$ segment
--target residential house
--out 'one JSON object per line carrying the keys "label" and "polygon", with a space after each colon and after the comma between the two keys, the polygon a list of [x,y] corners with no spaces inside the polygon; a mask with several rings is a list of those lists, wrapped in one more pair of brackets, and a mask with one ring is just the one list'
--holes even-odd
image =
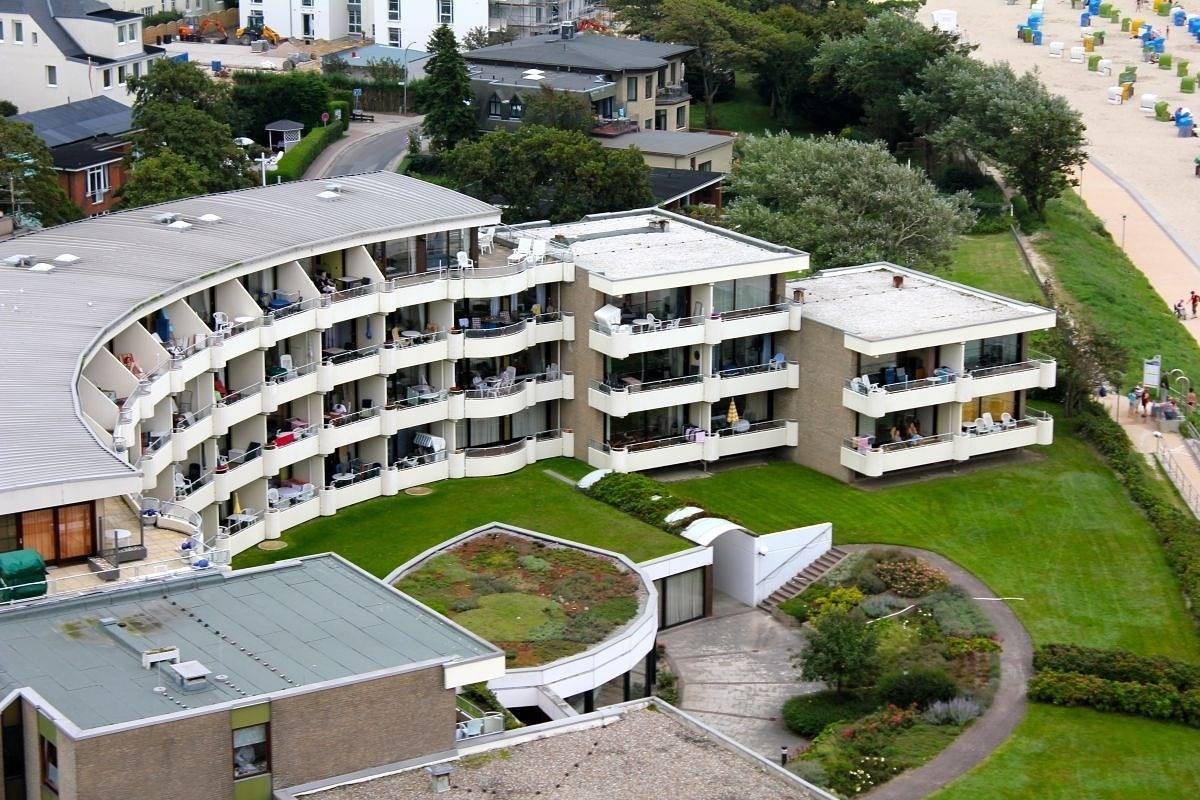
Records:
{"label": "residential house", "polygon": [[[675,131],[641,130],[634,128],[622,130],[621,125],[607,125],[597,130],[596,137],[603,147],[615,149],[625,149],[636,147],[640,150],[647,165],[653,168],[726,173],[732,171],[734,138],[730,135],[682,130]],[[609,132],[616,130],[615,136]]]}
{"label": "residential house", "polygon": [[5,67],[5,84],[0,90],[0,97],[16,104],[21,112],[34,111],[99,96],[109,96],[121,104],[132,105],[133,97],[126,88],[126,81],[148,70],[150,61],[162,56],[162,48],[142,44],[141,29],[142,14],[115,10],[96,0],[0,0],[0,61]]}
{"label": "residential house", "polygon": [[724,173],[661,167],[651,167],[649,177],[650,186],[656,205],[669,211],[681,211],[692,206],[707,205],[719,210],[722,206],[722,184],[725,177]]}
{"label": "residential house", "polygon": [[106,212],[114,205],[117,190],[124,185],[128,173],[125,157],[132,146],[127,137],[132,128],[132,109],[108,96],[102,96],[17,115],[12,120],[29,124],[49,148],[61,185],[73,202],[88,216]]}

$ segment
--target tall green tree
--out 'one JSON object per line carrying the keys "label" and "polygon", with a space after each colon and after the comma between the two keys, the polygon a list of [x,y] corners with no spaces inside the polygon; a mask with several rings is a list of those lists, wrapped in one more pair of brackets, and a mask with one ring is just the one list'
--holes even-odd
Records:
{"label": "tall green tree", "polygon": [[475,141],[461,143],[443,157],[444,172],[456,187],[482,199],[489,199],[497,195],[505,198],[504,218],[508,223],[548,218],[557,223],[575,220],[587,214],[648,206],[652,203],[648,180],[649,171],[637,149],[608,149],[581,132],[524,124],[516,132],[494,131]]}
{"label": "tall green tree", "polygon": [[140,159],[131,166],[128,182],[119,191],[122,208],[132,208],[166,202],[203,193],[207,190],[208,177],[202,169],[191,161],[175,153],[168,148],[161,148],[156,155]]}
{"label": "tall green tree", "polygon": [[966,54],[973,48],[960,44],[956,37],[926,27],[907,14],[885,13],[871,19],[860,33],[823,41],[812,63],[816,79],[828,76],[842,89],[855,95],[863,105],[863,122],[873,136],[883,139],[892,147],[912,137],[912,125],[898,101],[904,93],[921,87],[920,75],[928,65],[951,53]]}
{"label": "tall green tree", "polygon": [[[318,72],[298,71],[280,73],[237,71],[234,76],[231,98],[237,111],[230,121],[235,135],[248,136],[266,144],[265,125],[277,120],[289,119],[301,122],[309,130],[321,124],[320,116],[328,110],[330,99],[329,85]],[[394,59],[386,60],[403,70]],[[374,69],[377,62],[373,62],[368,69]]]}
{"label": "tall green tree", "polygon": [[477,26],[472,28],[463,36],[462,43],[467,50],[472,50],[513,41],[518,37],[517,29],[505,27],[498,30],[491,30],[483,26]]}
{"label": "tall green tree", "polygon": [[1008,184],[1020,192],[1038,217],[1044,218],[1045,204],[1074,182],[1074,169],[1086,159],[1085,126],[1079,113],[1062,97],[1049,92],[1034,72],[1017,75],[1007,63],[984,64],[962,56],[951,56],[930,64],[921,74],[922,85],[901,97],[901,104],[930,142],[943,151],[956,151],[983,157],[999,166]]}
{"label": "tall green tree", "polygon": [[134,111],[153,103],[160,102],[191,105],[220,121],[228,124],[232,121],[233,108],[228,84],[213,80],[204,73],[196,63],[166,59],[156,59],[142,76],[131,78],[126,86],[134,95]]}
{"label": "tall green tree", "polygon": [[556,91],[547,86],[543,85],[538,93],[525,99],[525,103],[522,123],[587,133],[595,123],[595,115],[590,103],[580,95],[564,91]]}
{"label": "tall green tree", "polygon": [[842,267],[883,260],[914,267],[934,267],[946,264],[959,235],[970,229],[974,221],[969,194],[941,195],[922,171],[900,165],[881,143],[866,143],[833,137],[800,138],[785,134],[747,137],[738,143],[738,160],[727,184],[735,199],[727,207],[729,222],[744,233],[807,250],[817,268]]}
{"label": "tall green tree", "polygon": [[691,45],[696,48],[688,59],[690,84],[698,79],[705,108],[706,125],[711,128],[717,125],[714,104],[716,95],[729,72],[742,68],[748,68],[760,61],[768,40],[779,34],[758,21],[754,16],[718,0],[663,0],[658,10],[658,17],[648,31],[658,40]]}
{"label": "tall green tree", "polygon": [[656,26],[661,17],[661,10],[662,0],[608,0],[608,6],[613,13],[624,34],[640,35],[655,33]]}
{"label": "tall green tree", "polygon": [[823,680],[835,691],[840,692],[869,683],[878,670],[878,638],[875,631],[857,614],[840,611],[831,611],[819,616],[814,623],[816,629],[808,638],[808,645],[799,658],[804,680]]}
{"label": "tall green tree", "polygon": [[443,25],[434,30],[426,47],[431,54],[425,66],[425,117],[423,129],[435,151],[448,150],[459,142],[474,137],[478,128],[472,103],[473,97],[466,65],[453,32],[449,27]]}
{"label": "tall green tree", "polygon": [[233,142],[233,133],[229,125],[215,118],[199,108],[186,103],[157,100],[135,107],[133,116],[135,160],[155,156],[166,149],[192,163],[206,175],[203,192],[217,192],[249,186],[252,182],[249,172],[251,166],[245,151]]}
{"label": "tall green tree", "polygon": [[28,124],[0,117],[0,205],[9,213],[19,210],[36,219],[44,226],[51,226],[78,219],[82,214],[60,186],[49,150]]}

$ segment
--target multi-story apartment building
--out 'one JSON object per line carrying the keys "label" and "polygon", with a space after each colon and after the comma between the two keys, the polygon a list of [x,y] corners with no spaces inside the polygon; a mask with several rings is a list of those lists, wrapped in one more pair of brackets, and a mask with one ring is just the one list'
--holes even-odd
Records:
{"label": "multi-story apartment building", "polygon": [[472,50],[464,55],[471,70],[481,128],[510,128],[520,124],[524,99],[545,87],[575,93],[587,99],[599,119],[625,122],[644,130],[687,131],[690,100],[684,73],[684,56],[695,48],[690,45],[666,44],[583,32],[576,34],[571,26],[564,26],[555,33],[528,37],[508,43]]}
{"label": "multi-story apartment building", "polygon": [[332,554],[290,560],[267,568],[177,575],[151,584],[126,584],[84,596],[52,599],[0,610],[0,717],[2,721],[0,797],[6,800],[165,797],[181,800],[269,800],[277,790],[414,758],[446,757],[459,737],[456,688],[504,675],[504,652]]}
{"label": "multi-story apartment building", "polygon": [[588,10],[586,0],[489,0],[489,23],[492,30],[509,29],[515,31],[522,37],[541,35],[558,29],[561,23],[576,21]]}
{"label": "multi-story apartment building", "polygon": [[789,283],[789,289],[803,301],[804,324],[793,345],[801,355],[803,370],[800,390],[789,398],[787,406],[800,423],[795,460],[838,478],[874,477],[916,467],[961,462],[984,455],[1052,441],[1054,424],[1048,415],[1027,408],[1025,390],[1055,385],[1056,361],[1029,349],[1029,334],[1055,325],[1055,312],[889,264],[872,264],[823,272],[818,276]]}
{"label": "multi-story apartment building", "polygon": [[[354,503],[440,479],[503,474],[545,457],[571,455],[614,470],[642,470],[772,451],[842,476],[867,475],[1047,441],[1051,423],[1030,418],[1017,391],[1051,381],[1052,365],[1028,362],[1020,332],[1052,325],[1054,313],[889,267],[834,272],[787,289],[786,276],[807,267],[808,255],[660,210],[598,215],[570,225],[501,226],[499,209],[447,189],[395,174],[377,173],[321,182],[300,182],[200,197],[86,220],[0,243],[5,360],[11,401],[0,405],[0,551],[31,547],[55,565],[107,552],[115,497],[227,556]],[[927,446],[882,444],[875,419],[910,408]],[[990,411],[998,431],[961,427]]]}
{"label": "multi-story apartment building", "polygon": [[486,0],[246,0],[239,5],[240,25],[268,25],[284,38],[334,40],[349,37],[374,38],[377,43],[402,48],[411,44],[414,49],[424,49],[435,29],[442,25],[449,26],[460,40],[473,28],[488,26],[488,8]]}
{"label": "multi-story apartment building", "polygon": [[16,104],[21,112],[28,112],[99,96],[109,96],[121,103],[131,106],[133,98],[126,88],[126,81],[148,70],[150,61],[162,56],[162,48],[142,44],[141,27],[142,14],[115,10],[97,0],[0,0],[0,61],[4,66],[5,81],[0,97]]}

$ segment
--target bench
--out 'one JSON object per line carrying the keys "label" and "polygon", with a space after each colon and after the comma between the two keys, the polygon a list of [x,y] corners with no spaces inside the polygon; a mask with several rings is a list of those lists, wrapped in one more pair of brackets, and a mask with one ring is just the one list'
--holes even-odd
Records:
{"label": "bench", "polygon": [[374,122],[374,115],[368,114],[358,111],[351,111],[351,121],[360,122]]}

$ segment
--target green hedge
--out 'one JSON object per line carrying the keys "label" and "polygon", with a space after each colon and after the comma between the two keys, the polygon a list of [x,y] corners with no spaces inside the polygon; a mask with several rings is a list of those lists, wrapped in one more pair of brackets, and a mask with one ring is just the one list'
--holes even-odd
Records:
{"label": "green hedge", "polygon": [[1078,415],[1078,434],[1098,450],[1124,484],[1134,502],[1141,507],[1154,527],[1165,550],[1168,562],[1176,573],[1190,610],[1194,616],[1200,613],[1200,523],[1188,512],[1166,502],[1152,488],[1152,480],[1142,455],[1135,452],[1127,434],[1099,404],[1090,401],[1082,406]]}
{"label": "green hedge", "polygon": [[[613,473],[606,475],[587,490],[590,496],[635,517],[644,522],[672,533],[677,533],[695,520],[710,515],[704,510],[677,523],[671,524],[663,521],[667,515],[678,509],[695,504],[671,495],[662,484],[639,473]],[[737,524],[736,520],[721,516]]]}
{"label": "green hedge", "polygon": [[1049,671],[1043,671],[1034,676],[1029,683],[1028,695],[1031,700],[1061,706],[1083,706],[1103,711],[1124,713],[1156,719],[1179,721],[1191,726],[1200,727],[1200,690],[1181,691],[1167,685],[1108,680],[1097,676]]}
{"label": "green hedge", "polygon": [[331,122],[327,125],[314,128],[280,158],[276,169],[267,174],[268,183],[273,182],[276,176],[284,181],[300,180],[314,161],[327,147],[343,135],[344,125],[348,123],[348,116],[341,125],[333,120],[331,111]]}
{"label": "green hedge", "polygon": [[1180,661],[1163,656],[1145,657],[1124,650],[1095,648],[1070,644],[1054,643],[1039,647],[1034,654],[1034,668],[1038,671],[1067,672],[1094,676],[1114,681],[1169,685],[1181,691],[1200,689],[1200,665]]}
{"label": "green hedge", "polygon": [[787,728],[795,734],[810,739],[815,737],[831,724],[858,718],[878,709],[881,703],[872,692],[838,694],[830,690],[813,693],[795,696],[785,702],[782,712],[783,720]]}

